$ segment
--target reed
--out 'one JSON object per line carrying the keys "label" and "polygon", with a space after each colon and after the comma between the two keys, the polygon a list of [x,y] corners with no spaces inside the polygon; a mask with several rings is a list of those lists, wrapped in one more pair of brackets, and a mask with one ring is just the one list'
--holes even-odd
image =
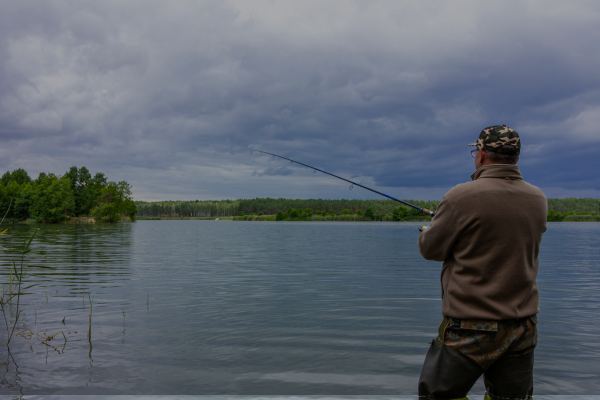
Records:
{"label": "reed", "polygon": [[45,343],[54,339],[57,335],[62,334],[66,345],[67,340],[66,336],[65,336],[63,331],[60,331],[52,335],[47,337],[47,338],[40,342],[41,343]]}
{"label": "reed", "polygon": [[89,321],[88,339],[91,346],[91,332],[92,324],[93,304],[93,298],[89,292],[88,291],[88,296],[90,308]]}
{"label": "reed", "polygon": [[[33,233],[29,238],[25,238],[22,247],[15,249],[2,248],[8,253],[12,254],[12,266],[10,270],[8,283],[2,287],[2,293],[0,296],[0,305],[7,332],[7,337],[6,346],[8,347],[18,324],[22,311],[20,308],[20,299],[23,291],[32,287],[36,286],[36,284],[29,285],[25,287],[23,286],[25,273],[24,269],[25,265],[25,255],[30,252],[31,243],[35,237],[39,229],[35,229]],[[13,321],[9,324],[10,315],[6,316],[12,311],[12,307],[16,307]],[[6,234],[8,228],[0,233],[0,237]]]}

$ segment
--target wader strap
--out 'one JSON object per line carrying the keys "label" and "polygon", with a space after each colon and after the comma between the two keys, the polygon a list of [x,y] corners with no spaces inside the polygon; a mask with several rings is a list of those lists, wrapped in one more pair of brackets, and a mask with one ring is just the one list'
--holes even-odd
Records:
{"label": "wader strap", "polygon": [[447,328],[450,323],[450,318],[446,317],[444,317],[444,318],[440,325],[439,326],[438,331],[439,339],[443,344],[445,339],[445,332]]}

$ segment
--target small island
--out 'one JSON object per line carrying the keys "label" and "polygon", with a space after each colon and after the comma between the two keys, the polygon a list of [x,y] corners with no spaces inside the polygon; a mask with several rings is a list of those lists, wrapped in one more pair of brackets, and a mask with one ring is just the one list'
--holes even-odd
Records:
{"label": "small island", "polygon": [[7,171],[0,179],[0,212],[6,221],[32,223],[110,223],[135,221],[137,210],[136,205],[131,196],[131,186],[125,181],[116,182],[108,181],[107,177],[101,172],[96,173],[93,177],[86,167],[77,168],[73,166],[63,175],[42,172],[34,181],[24,169],[16,169],[11,172]]}

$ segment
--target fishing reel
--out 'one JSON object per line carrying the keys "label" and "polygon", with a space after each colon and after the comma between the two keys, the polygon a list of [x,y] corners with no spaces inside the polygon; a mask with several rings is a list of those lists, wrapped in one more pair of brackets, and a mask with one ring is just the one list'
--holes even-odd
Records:
{"label": "fishing reel", "polygon": [[424,225],[418,228],[418,229],[420,233],[430,228],[428,227],[430,226]]}

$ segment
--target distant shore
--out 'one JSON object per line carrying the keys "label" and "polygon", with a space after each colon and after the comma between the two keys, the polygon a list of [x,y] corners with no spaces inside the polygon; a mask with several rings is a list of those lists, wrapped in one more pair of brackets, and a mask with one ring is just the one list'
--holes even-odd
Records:
{"label": "distant shore", "polygon": [[[334,222],[431,222],[431,217],[426,216],[420,217],[413,217],[400,221],[385,220],[381,221],[372,220],[357,216],[339,215],[341,216],[313,216],[309,218],[302,218],[288,219],[285,221],[306,222],[333,221]],[[136,219],[141,221],[146,220],[222,220],[245,221],[276,221],[276,215],[244,215],[246,216],[206,217],[181,217],[177,216],[167,217],[148,217],[140,216]],[[600,216],[596,215],[567,215],[563,220],[557,221],[547,221],[550,222],[600,222]],[[68,222],[71,223],[87,223],[85,222]]]}
{"label": "distant shore", "polygon": [[[416,209],[399,206],[396,201],[380,199],[373,200],[341,199],[337,200],[317,199],[255,198],[251,199],[207,201],[165,201],[149,202],[137,201],[137,218],[141,220],[164,219],[203,219],[212,220],[217,218],[250,221],[290,220],[295,221],[411,221],[428,222],[429,218]],[[600,222],[600,199],[590,198],[568,198],[560,199],[548,198],[548,222]],[[406,200],[407,202],[426,209],[436,210],[440,200]]]}
{"label": "distant shore", "polygon": [[[146,220],[222,220],[245,221],[276,221],[276,215],[244,215],[246,216],[222,217],[176,217],[137,217],[137,220],[141,221]],[[391,220],[377,221],[371,220],[363,217],[355,216],[339,215],[341,216],[314,216],[307,218],[300,218],[288,219],[284,221],[305,222],[333,221],[336,222],[396,222]],[[430,222],[431,218],[426,215],[421,218],[414,217],[409,220],[398,222]]]}

